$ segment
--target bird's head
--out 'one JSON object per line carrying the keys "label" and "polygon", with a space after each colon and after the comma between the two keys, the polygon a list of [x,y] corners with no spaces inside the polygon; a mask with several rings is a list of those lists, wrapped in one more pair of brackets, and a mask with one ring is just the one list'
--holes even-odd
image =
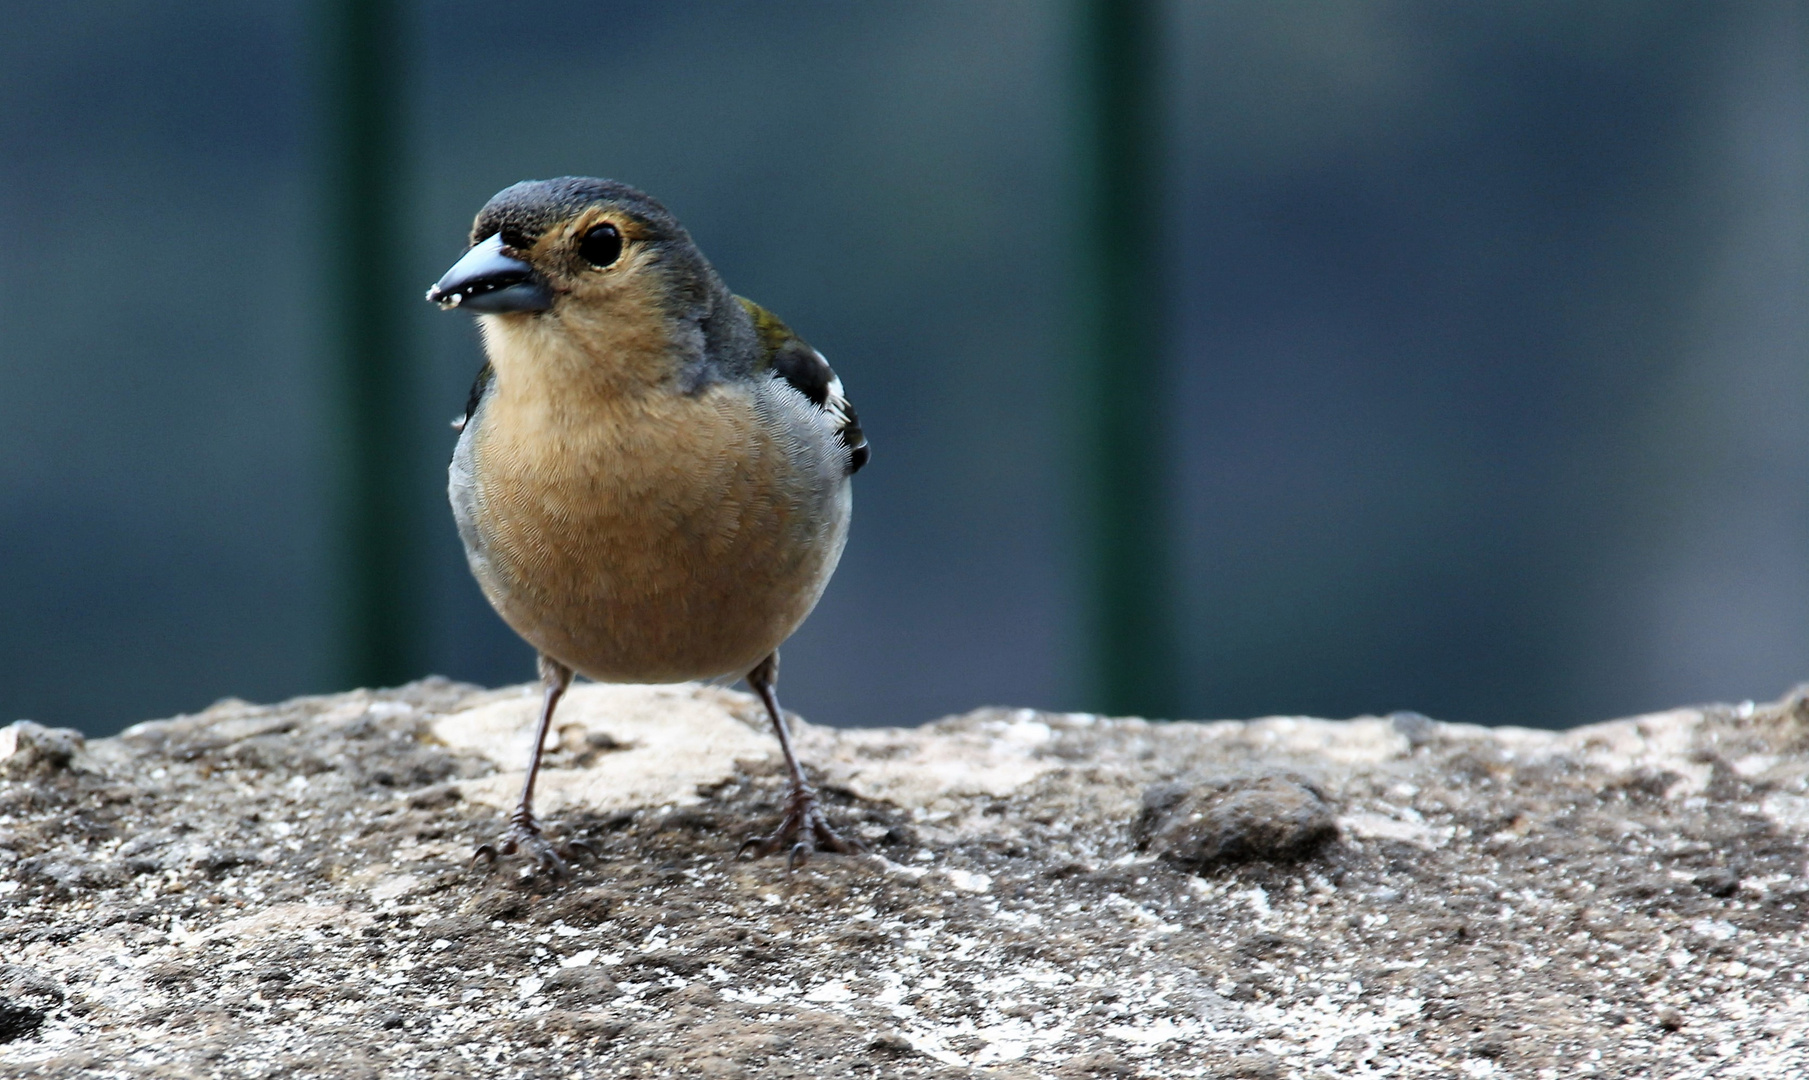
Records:
{"label": "bird's head", "polygon": [[602,345],[635,339],[668,350],[691,351],[675,338],[696,337],[728,294],[683,227],[654,199],[631,186],[607,179],[567,177],[514,184],[493,196],[475,218],[469,249],[427,293],[427,299],[447,310],[457,309],[495,317],[483,320],[487,336],[514,331],[537,337],[549,333]]}

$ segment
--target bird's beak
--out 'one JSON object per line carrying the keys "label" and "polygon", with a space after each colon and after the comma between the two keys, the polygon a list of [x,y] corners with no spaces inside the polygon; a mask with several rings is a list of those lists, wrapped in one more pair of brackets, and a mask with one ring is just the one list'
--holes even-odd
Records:
{"label": "bird's beak", "polygon": [[441,279],[427,291],[426,299],[440,305],[443,310],[459,308],[476,313],[531,313],[548,311],[553,305],[552,291],[542,277],[526,262],[504,254],[501,234],[495,234],[473,247],[451,267]]}

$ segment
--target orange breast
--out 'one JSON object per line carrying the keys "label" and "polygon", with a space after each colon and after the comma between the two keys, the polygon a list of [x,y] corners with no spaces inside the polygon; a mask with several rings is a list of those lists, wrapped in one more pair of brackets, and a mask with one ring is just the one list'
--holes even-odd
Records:
{"label": "orange breast", "polygon": [[822,497],[780,439],[763,427],[749,388],[722,384],[698,394],[653,393],[568,404],[498,386],[487,403],[472,448],[476,521],[489,563],[479,582],[502,617],[535,647],[599,681],[666,682],[744,673],[781,643],[813,608],[839,556],[846,527],[846,490]]}

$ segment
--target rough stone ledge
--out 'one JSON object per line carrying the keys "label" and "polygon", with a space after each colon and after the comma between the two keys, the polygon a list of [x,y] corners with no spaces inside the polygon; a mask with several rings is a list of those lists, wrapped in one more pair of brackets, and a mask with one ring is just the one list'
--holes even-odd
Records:
{"label": "rough stone ledge", "polygon": [[749,696],[711,687],[578,687],[563,708],[542,802],[555,831],[599,852],[563,882],[469,864],[471,847],[494,834],[515,788],[535,701],[532,687],[492,691],[434,681],[259,707],[235,701],[96,741],[22,722],[0,730],[0,1070],[8,1076],[525,1076],[1476,1077],[1808,1075],[1809,692],[1770,705],[1684,709],[1558,733],[1442,724],[1417,716],[1172,724],[991,708],[912,730],[801,729],[801,743],[837,818],[872,854],[818,858],[801,870],[731,860],[738,838],[771,821],[782,785],[772,741]]}

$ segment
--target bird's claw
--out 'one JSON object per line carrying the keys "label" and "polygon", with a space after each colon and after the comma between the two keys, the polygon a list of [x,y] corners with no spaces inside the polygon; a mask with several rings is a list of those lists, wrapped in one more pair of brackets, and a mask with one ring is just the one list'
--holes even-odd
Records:
{"label": "bird's claw", "polygon": [[559,878],[571,873],[570,861],[578,851],[594,858],[596,851],[593,846],[582,840],[568,841],[563,851],[544,836],[537,822],[530,816],[519,812],[511,818],[508,829],[496,842],[480,844],[473,850],[473,862],[482,859],[488,864],[494,865],[500,857],[512,856],[519,852],[526,854],[538,870]]}
{"label": "bird's claw", "polygon": [[793,790],[787,800],[785,812],[777,828],[769,835],[751,837],[742,843],[736,853],[736,859],[759,859],[783,850],[787,850],[787,868],[789,872],[806,863],[812,854],[820,850],[827,850],[840,854],[858,854],[864,850],[858,843],[843,838],[830,826],[817,801],[814,791],[808,787]]}

